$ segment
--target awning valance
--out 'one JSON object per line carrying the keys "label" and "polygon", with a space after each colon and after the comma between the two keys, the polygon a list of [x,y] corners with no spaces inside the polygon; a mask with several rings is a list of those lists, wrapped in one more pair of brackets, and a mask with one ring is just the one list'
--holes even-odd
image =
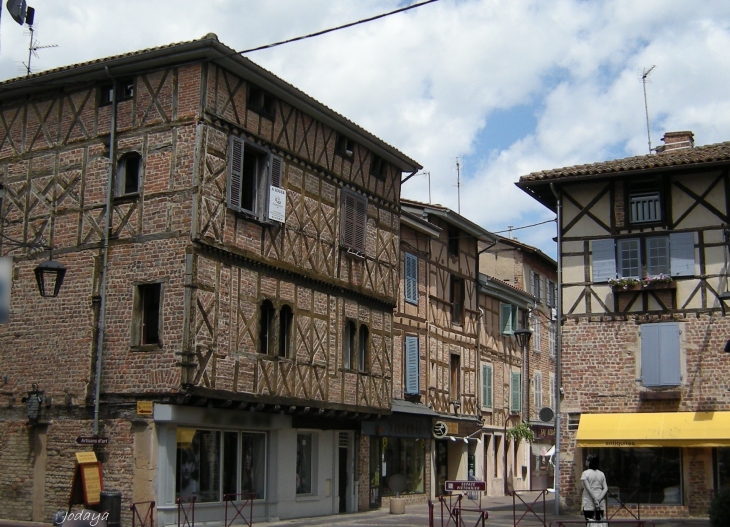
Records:
{"label": "awning valance", "polygon": [[730,412],[668,412],[666,413],[638,413],[582,414],[577,433],[577,446],[584,447],[709,447],[730,446]]}

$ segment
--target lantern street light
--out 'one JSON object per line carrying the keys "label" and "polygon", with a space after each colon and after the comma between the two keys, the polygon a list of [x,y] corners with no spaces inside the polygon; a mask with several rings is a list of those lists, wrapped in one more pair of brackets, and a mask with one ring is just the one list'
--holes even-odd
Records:
{"label": "lantern street light", "polygon": [[42,297],[57,297],[61,288],[66,271],[66,267],[56,261],[50,259],[38,265],[34,270],[39,291]]}

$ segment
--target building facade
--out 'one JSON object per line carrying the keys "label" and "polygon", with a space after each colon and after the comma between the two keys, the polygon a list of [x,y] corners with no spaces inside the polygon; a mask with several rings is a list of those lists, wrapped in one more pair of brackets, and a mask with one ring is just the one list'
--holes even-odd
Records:
{"label": "building facade", "polygon": [[[4,368],[0,459],[15,475],[0,485],[6,519],[45,520],[68,503],[75,452],[93,449],[76,444],[75,437],[97,435],[109,441],[93,447],[103,466],[105,487],[122,491],[125,512],[130,502],[155,500],[160,525],[177,523],[176,501],[195,499],[196,521],[220,521],[226,499],[252,497],[257,520],[332,514],[369,507],[370,438],[362,433],[362,422],[391,414],[394,311],[399,279],[399,205],[401,173],[419,170],[419,164],[338,114],[222,44],[211,34],[200,40],[151,49],[51,71],[0,84],[3,122],[0,161],[2,255],[12,257],[13,284],[8,324],[0,325],[0,362]],[[33,282],[33,269],[52,247],[52,257],[68,268],[58,298],[39,298]],[[42,413],[31,423],[20,400],[31,391],[43,393]]]}
{"label": "building facade", "polygon": [[613,497],[633,507],[640,503],[642,516],[706,516],[712,494],[729,485],[728,471],[730,402],[727,395],[728,353],[727,291],[730,143],[695,147],[691,132],[667,133],[656,154],[535,173],[522,177],[517,185],[558,214],[561,269],[562,319],[560,437],[560,489],[562,505],[575,509],[580,506],[580,477],[588,453],[598,454]]}

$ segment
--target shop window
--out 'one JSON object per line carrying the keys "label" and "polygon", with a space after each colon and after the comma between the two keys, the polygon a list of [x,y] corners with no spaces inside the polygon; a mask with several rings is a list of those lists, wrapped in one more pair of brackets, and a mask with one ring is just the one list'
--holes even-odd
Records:
{"label": "shop window", "polygon": [[115,185],[115,197],[137,194],[139,192],[140,184],[140,177],[141,157],[139,153],[135,152],[130,152],[120,157],[117,167],[117,171]]}
{"label": "shop window", "polygon": [[418,257],[409,253],[404,253],[404,289],[405,301],[417,305],[418,303]]}
{"label": "shop window", "polygon": [[450,400],[458,406],[460,405],[460,374],[461,370],[460,363],[460,355],[452,354],[450,358]]}
{"label": "shop window", "polygon": [[263,354],[270,354],[273,350],[274,324],[275,310],[273,304],[267,299],[262,302],[260,309],[258,351]]}
{"label": "shop window", "polygon": [[276,98],[272,95],[257,86],[249,85],[247,101],[249,110],[253,111],[266,118],[274,121],[275,115]]}
{"label": "shop window", "polygon": [[383,496],[391,496],[397,494],[386,485],[391,475],[400,474],[405,477],[406,487],[400,494],[423,494],[425,490],[425,472],[426,452],[424,439],[414,439],[387,437],[383,439],[382,453],[384,469],[383,476]]}
{"label": "shop window", "polygon": [[405,336],[405,388],[404,393],[410,395],[415,395],[419,394],[419,342],[417,336]]}
{"label": "shop window", "polygon": [[177,455],[175,485],[175,497],[185,501],[195,497],[197,502],[220,502],[225,494],[247,494],[256,499],[265,499],[266,437],[265,433],[249,432],[225,432],[185,428],[177,428]]}
{"label": "shop window", "polygon": [[728,447],[715,448],[713,454],[713,460],[715,468],[715,479],[717,483],[716,487],[719,492],[730,488],[730,448]]}
{"label": "shop window", "polygon": [[489,410],[493,405],[493,390],[492,386],[493,382],[493,370],[492,365],[484,364],[482,366],[482,407]]}
{"label": "shop window", "polygon": [[358,364],[360,371],[369,371],[370,367],[370,346],[369,331],[367,325],[360,325],[358,337],[359,364]]}
{"label": "shop window", "polygon": [[279,350],[278,354],[280,357],[291,358],[293,354],[292,349],[293,313],[291,307],[285,305],[280,309],[279,322]]}
{"label": "shop window", "polygon": [[681,377],[680,328],[678,323],[655,323],[651,324],[642,324],[641,329],[641,377],[643,386],[651,387],[668,386],[677,386],[681,384]]}
{"label": "shop window", "polygon": [[625,503],[682,505],[682,468],[681,449],[676,447],[644,447],[642,448],[590,448],[584,453],[598,456],[600,464],[599,468],[604,472],[612,490]]}
{"label": "shop window", "polygon": [[355,350],[355,345],[356,327],[354,321],[346,321],[345,326],[343,340],[343,368],[348,369],[354,369],[358,365],[353,365],[353,360],[356,359]]}
{"label": "shop window", "polygon": [[450,297],[451,303],[452,324],[461,324],[463,319],[464,303],[464,280],[451,274],[451,293]]}
{"label": "shop window", "polygon": [[346,247],[358,252],[364,253],[366,248],[367,198],[348,189],[342,189],[342,196],[341,244]]}
{"label": "shop window", "polygon": [[152,283],[150,284],[142,284],[135,286],[134,291],[133,309],[132,330],[132,346],[159,346],[161,342],[160,336],[161,322],[161,313],[160,309],[161,295],[161,283]]}
{"label": "shop window", "polygon": [[519,309],[515,305],[504,303],[500,303],[500,327],[502,335],[512,335],[518,327],[518,319]]}
{"label": "shop window", "polygon": [[313,440],[315,436],[310,433],[299,433],[297,437],[296,464],[296,494],[314,494],[313,484],[314,480],[312,471],[313,467]]}
{"label": "shop window", "polygon": [[521,373],[515,372],[511,372],[511,376],[510,391],[511,395],[510,400],[510,410],[513,414],[521,412],[522,404],[522,392]]}

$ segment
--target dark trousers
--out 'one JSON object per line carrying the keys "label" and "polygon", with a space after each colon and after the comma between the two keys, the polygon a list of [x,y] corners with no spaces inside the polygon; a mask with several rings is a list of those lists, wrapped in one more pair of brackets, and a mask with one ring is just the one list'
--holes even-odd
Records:
{"label": "dark trousers", "polygon": [[597,509],[599,510],[592,511],[588,511],[584,510],[583,512],[586,520],[590,520],[599,521],[603,519],[603,510]]}

